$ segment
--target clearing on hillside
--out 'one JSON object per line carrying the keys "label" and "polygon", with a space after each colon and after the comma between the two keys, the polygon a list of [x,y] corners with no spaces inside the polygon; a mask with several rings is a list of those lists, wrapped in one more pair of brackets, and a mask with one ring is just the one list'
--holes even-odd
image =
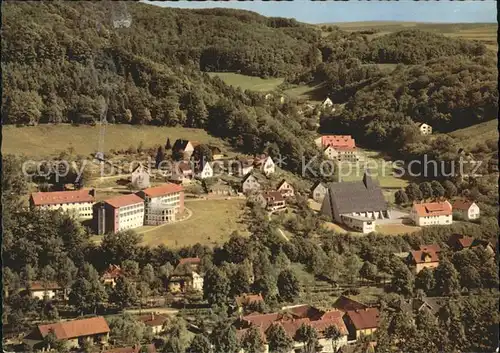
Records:
{"label": "clearing on hillside", "polygon": [[217,76],[223,80],[227,84],[235,87],[239,87],[243,90],[248,90],[260,92],[265,92],[272,91],[284,82],[284,78],[271,78],[265,79],[258,77],[244,75],[235,73],[225,72],[212,72],[208,73],[211,77]]}
{"label": "clearing on hillside", "polygon": [[[59,125],[44,125],[21,127],[10,125],[3,126],[3,138],[2,153],[7,154],[23,154],[29,157],[44,157],[68,151],[69,146],[73,148],[75,154],[82,155],[94,154],[97,150],[98,143],[99,127],[86,125],[76,126],[63,124]],[[221,140],[211,136],[205,130],[176,127],[163,127],[128,125],[107,125],[106,129],[105,142],[105,152],[111,149],[117,150],[126,149],[131,146],[137,148],[141,141],[145,148],[166,143],[168,137],[173,145],[177,138],[193,140],[202,143],[215,143],[221,145]]]}
{"label": "clearing on hillside", "polygon": [[499,137],[498,127],[498,123],[497,119],[493,120],[471,126],[463,129],[456,130],[448,134],[452,137],[457,139],[460,144],[460,147],[465,148],[470,148],[474,146],[479,142],[484,142],[490,140],[498,141]]}

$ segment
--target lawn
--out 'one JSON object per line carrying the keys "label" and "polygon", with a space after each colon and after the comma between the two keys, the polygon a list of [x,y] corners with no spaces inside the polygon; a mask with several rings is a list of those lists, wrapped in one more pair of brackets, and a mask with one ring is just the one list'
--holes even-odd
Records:
{"label": "lawn", "polygon": [[266,92],[271,91],[275,89],[284,82],[284,78],[272,78],[264,79],[259,77],[243,75],[241,74],[226,72],[212,72],[208,74],[212,77],[217,76],[220,78],[228,85],[236,87],[239,87],[243,90],[250,90],[260,92]]}
{"label": "lawn", "polygon": [[298,85],[294,87],[288,89],[283,92],[290,97],[296,98],[300,98],[305,99],[312,103],[320,103],[327,97],[327,93],[325,87],[323,83],[315,85],[314,84],[306,85]]}
{"label": "lawn", "polygon": [[[67,150],[71,146],[77,155],[88,155],[96,152],[98,144],[99,127],[86,125],[74,126],[66,124],[56,125],[45,125],[29,127],[18,127],[11,125],[3,126],[3,138],[2,153],[23,154],[29,157],[43,157],[54,155]],[[126,149],[131,146],[137,147],[142,140],[145,148],[166,143],[167,137],[173,143],[177,138],[194,140],[203,143],[216,143],[221,144],[220,140],[207,134],[203,129],[193,129],[178,127],[165,127],[122,125],[110,125],[106,127],[105,144],[105,152],[111,149],[119,150]]]}
{"label": "lawn", "polygon": [[412,226],[400,224],[385,224],[381,225],[377,225],[376,227],[376,231],[382,234],[389,235],[400,235],[408,233],[413,233],[418,231],[422,228],[416,226]]}
{"label": "lawn", "polygon": [[479,142],[484,142],[488,140],[493,140],[497,141],[499,139],[498,124],[497,118],[483,123],[478,124],[462,129],[456,130],[449,134],[451,136],[459,141],[460,147],[468,149],[475,146]]}
{"label": "lawn", "polygon": [[188,220],[173,224],[168,224],[163,226],[157,227],[144,226],[135,230],[139,233],[145,232],[143,235],[143,244],[154,246],[161,244],[176,248],[191,245],[198,243],[211,246],[222,243],[228,240],[231,233],[237,231],[246,235],[246,226],[241,223],[241,216],[243,212],[244,204],[244,200],[238,199],[230,200],[216,200],[186,201],[185,206],[194,213]]}

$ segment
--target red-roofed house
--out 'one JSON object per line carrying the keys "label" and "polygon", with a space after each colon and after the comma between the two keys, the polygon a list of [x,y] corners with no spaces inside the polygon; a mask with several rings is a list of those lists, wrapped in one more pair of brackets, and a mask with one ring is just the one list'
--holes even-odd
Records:
{"label": "red-roofed house", "polygon": [[90,342],[94,344],[106,345],[109,337],[110,330],[106,321],[103,316],[95,317],[68,321],[53,323],[54,324],[39,325],[24,339],[25,343],[36,349],[42,344],[45,337],[51,332],[54,334],[57,340],[65,340],[69,348],[75,348],[80,346],[85,342]]}
{"label": "red-roofed house", "polygon": [[255,167],[260,169],[265,175],[269,175],[274,173],[275,171],[275,164],[273,160],[270,156],[264,155],[259,156],[255,157],[254,162]]}
{"label": "red-roofed house", "polygon": [[303,323],[312,327],[317,331],[319,339],[319,343],[322,347],[321,352],[332,352],[332,342],[324,337],[324,332],[327,327],[336,325],[342,336],[335,342],[337,347],[339,348],[347,344],[347,340],[348,330],[342,318],[343,313],[337,310],[327,311],[323,311],[308,305],[299,305],[294,307],[282,308],[287,310],[278,313],[262,314],[255,314],[244,316],[236,323],[239,336],[243,336],[242,330],[246,330],[252,326],[255,326],[265,334],[274,323],[282,326],[289,337],[295,341],[294,348],[301,348],[303,344],[295,340],[297,331]]}
{"label": "red-roofed house", "polygon": [[460,234],[453,234],[448,241],[449,246],[455,251],[459,251],[476,247],[482,247],[490,253],[494,253],[493,246],[487,241],[478,239]]}
{"label": "red-roofed house", "polygon": [[419,250],[426,252],[430,251],[434,252],[438,254],[441,252],[441,248],[439,244],[428,244],[426,245],[421,245],[419,246]]}
{"label": "red-roofed house", "polygon": [[425,268],[429,268],[432,269],[436,268],[439,264],[439,256],[435,251],[429,250],[427,251],[418,250],[414,251],[410,251],[409,260],[410,266],[414,266],[414,270],[416,274]]}
{"label": "red-roofed house", "polygon": [[44,210],[61,210],[79,219],[92,219],[92,206],[95,200],[95,189],[80,189],[82,190],[69,191],[47,192],[40,192],[32,193],[29,201],[31,206],[29,207]]}
{"label": "red-roofed house", "polygon": [[347,311],[344,317],[344,321],[349,332],[349,339],[356,339],[373,334],[377,329],[379,325],[380,319],[380,311],[376,308],[366,308],[364,309],[351,311]]}
{"label": "red-roofed house", "polygon": [[410,217],[414,223],[418,226],[439,225],[448,225],[452,224],[452,205],[447,201],[442,202],[434,202],[426,203],[414,204],[410,213]]}
{"label": "red-roofed house", "polygon": [[200,269],[201,259],[196,257],[194,258],[184,258],[180,260],[169,279],[168,288],[170,292],[175,293],[192,291],[196,291],[200,292],[203,291],[204,277],[199,273]]}
{"label": "red-roofed house", "polygon": [[138,192],[137,195],[144,199],[145,205],[145,225],[158,225],[178,220],[184,212],[184,194],[183,187],[179,185],[171,183],[167,183],[160,186],[148,188]]}
{"label": "red-roofed house", "polygon": [[452,203],[453,211],[459,213],[463,218],[467,220],[471,220],[478,219],[480,216],[480,210],[476,203],[472,201],[464,200],[457,200]]}
{"label": "red-roofed house", "polygon": [[31,281],[28,286],[32,297],[40,300],[49,299],[53,299],[57,297],[65,299],[65,291],[58,283],[54,282]]}
{"label": "red-roofed house", "polygon": [[144,315],[138,317],[137,320],[144,323],[147,327],[151,327],[153,334],[157,334],[161,333],[164,329],[163,328],[164,322],[168,321],[168,317],[151,312],[151,313]]}
{"label": "red-roofed house", "polygon": [[108,199],[94,205],[94,218],[96,223],[95,226],[97,233],[101,235],[110,232],[117,232],[144,226],[144,216],[145,212],[144,200],[135,194],[127,194]]}
{"label": "red-roofed house", "polygon": [[[138,353],[142,352],[141,349],[142,347],[139,345],[135,345],[130,347],[125,347],[109,349],[106,350],[102,353]],[[149,353],[157,353],[157,351],[154,345],[155,344],[150,344],[146,346],[146,352]]]}
{"label": "red-roofed house", "polygon": [[105,271],[101,277],[101,282],[102,280],[103,284],[111,286],[113,289],[116,284],[117,279],[123,275],[123,272],[120,266],[116,265],[109,265],[108,269]]}
{"label": "red-roofed house", "polygon": [[284,179],[282,179],[282,180],[278,185],[276,189],[278,191],[285,197],[293,197],[294,195],[294,190],[293,186]]}
{"label": "red-roofed house", "polygon": [[286,208],[286,201],[284,197],[281,192],[277,191],[270,191],[262,193],[262,196],[265,201],[265,208],[269,211],[275,211],[277,210]]}

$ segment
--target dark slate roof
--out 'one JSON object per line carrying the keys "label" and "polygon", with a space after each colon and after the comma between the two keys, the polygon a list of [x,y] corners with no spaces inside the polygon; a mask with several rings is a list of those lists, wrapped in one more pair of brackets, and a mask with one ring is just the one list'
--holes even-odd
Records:
{"label": "dark slate roof", "polygon": [[347,182],[331,183],[328,188],[328,192],[323,203],[322,213],[333,218],[332,209],[333,204],[338,210],[339,214],[343,214],[355,212],[360,212],[383,211],[387,210],[387,203],[384,197],[378,182],[373,180],[366,172],[362,181]]}
{"label": "dark slate roof", "polygon": [[184,150],[190,141],[188,140],[181,139],[177,139],[174,144],[172,148],[174,150]]}

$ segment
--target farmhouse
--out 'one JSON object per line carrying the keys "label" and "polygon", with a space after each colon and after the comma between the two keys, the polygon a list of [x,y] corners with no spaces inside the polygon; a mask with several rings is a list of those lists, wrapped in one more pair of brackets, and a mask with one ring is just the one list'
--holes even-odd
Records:
{"label": "farmhouse", "polygon": [[123,272],[120,266],[118,265],[109,265],[108,269],[105,271],[101,277],[101,282],[105,285],[111,286],[113,288],[115,287],[117,279],[122,276],[123,276]]}
{"label": "farmhouse", "polygon": [[439,265],[439,257],[437,252],[430,250],[425,251],[421,250],[417,250],[413,251],[410,251],[409,259],[409,263],[414,269],[415,275],[425,268],[434,269]]}
{"label": "farmhouse", "polygon": [[52,331],[57,340],[65,340],[69,348],[77,348],[81,346],[86,342],[99,345],[106,345],[109,337],[110,330],[106,321],[103,316],[89,318],[69,321],[59,322],[51,324],[41,325],[37,326],[32,332],[25,337],[24,342],[35,349],[39,349],[43,344],[44,338]]}
{"label": "farmhouse", "polygon": [[439,225],[447,225],[452,224],[452,205],[447,201],[442,202],[437,202],[414,204],[410,213],[410,217],[413,222],[418,226]]}
{"label": "farmhouse", "polygon": [[261,185],[254,174],[249,173],[243,178],[242,183],[242,190],[245,194],[246,193],[259,190],[261,187]]}
{"label": "farmhouse", "polygon": [[429,125],[425,123],[422,123],[418,124],[418,126],[419,130],[421,134],[422,135],[428,135],[432,134],[432,126]]}
{"label": "farmhouse", "polygon": [[281,192],[281,194],[285,197],[293,197],[294,195],[294,189],[292,185],[288,183],[285,179],[281,179],[283,180],[278,184],[277,189],[277,191]]}
{"label": "farmhouse", "polygon": [[333,221],[347,226],[357,231],[364,233],[368,233],[375,230],[375,220],[380,219],[389,218],[389,214],[388,207],[378,183],[373,181],[366,171],[361,181],[331,183],[329,187],[323,201],[321,209],[321,213]]}
{"label": "farmhouse", "polygon": [[137,320],[145,324],[146,327],[150,327],[152,330],[153,334],[158,334],[162,332],[164,323],[168,320],[168,317],[151,312],[151,313],[144,315],[138,317]]}
{"label": "farmhouse", "polygon": [[192,156],[194,149],[194,147],[199,144],[195,141],[191,141],[182,139],[177,139],[172,147],[172,152],[175,153],[182,153],[183,157],[183,159],[188,159]]}
{"label": "farmhouse", "polygon": [[320,182],[316,182],[311,189],[311,196],[313,200],[319,203],[322,203],[325,196],[328,190],[326,185]]}
{"label": "farmhouse", "polygon": [[461,215],[464,219],[469,220],[471,220],[478,219],[480,215],[480,210],[476,203],[472,201],[464,200],[455,200],[452,205],[453,211]]}
{"label": "farmhouse", "polygon": [[31,208],[45,210],[61,210],[78,219],[92,219],[92,206],[95,200],[95,189],[80,189],[82,190],[70,191],[46,192],[40,192],[32,193],[29,200]]}
{"label": "farmhouse", "polygon": [[266,155],[262,155],[254,158],[254,165],[255,167],[260,169],[265,175],[269,175],[274,173],[275,171],[275,164],[271,157]]}
{"label": "farmhouse", "polygon": [[316,352],[332,352],[332,342],[324,336],[325,329],[330,326],[335,326],[341,334],[340,338],[334,343],[339,348],[347,344],[347,339],[348,331],[342,319],[343,313],[337,310],[327,311],[320,310],[309,305],[298,305],[293,307],[283,308],[284,311],[266,314],[253,314],[241,317],[235,324],[238,337],[243,337],[247,330],[253,326],[257,327],[264,338],[266,333],[272,325],[278,324],[283,327],[288,337],[294,340],[294,349],[303,348],[303,343],[296,341],[296,334],[301,325],[304,324],[311,326],[317,331],[319,340],[319,346],[322,348]]}
{"label": "farmhouse", "polygon": [[93,206],[96,233],[100,235],[111,232],[113,233],[143,226],[144,224],[144,200],[135,194],[129,194],[118,196],[98,203]]}
{"label": "farmhouse", "polygon": [[40,300],[49,299],[65,299],[65,291],[58,283],[54,282],[31,281],[28,284],[29,291],[32,297]]}
{"label": "farmhouse", "polygon": [[169,291],[173,293],[184,293],[192,291],[196,291],[200,292],[203,291],[203,285],[204,281],[203,277],[199,273],[200,269],[201,259],[199,258],[185,258],[180,260],[172,275],[170,276],[168,286]]}
{"label": "farmhouse", "polygon": [[180,218],[184,211],[184,192],[182,186],[171,183],[167,183],[160,186],[148,188],[138,192],[137,195],[144,199],[145,205],[145,225],[158,225],[175,221]]}

